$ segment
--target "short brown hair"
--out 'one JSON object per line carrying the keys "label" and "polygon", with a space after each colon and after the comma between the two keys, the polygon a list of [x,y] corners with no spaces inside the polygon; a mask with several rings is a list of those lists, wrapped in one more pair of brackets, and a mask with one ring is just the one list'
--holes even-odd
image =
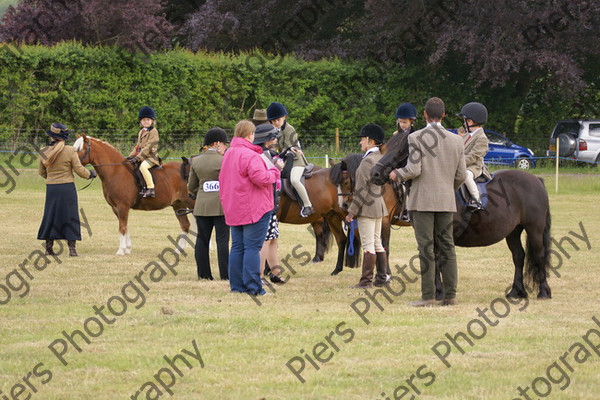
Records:
{"label": "short brown hair", "polygon": [[443,116],[445,112],[445,107],[444,102],[439,97],[433,97],[426,101],[425,107],[425,111],[428,117],[432,120],[440,120]]}
{"label": "short brown hair", "polygon": [[247,120],[242,120],[237,123],[237,124],[234,131],[234,136],[237,137],[245,138],[252,134],[255,130],[255,126],[251,121]]}

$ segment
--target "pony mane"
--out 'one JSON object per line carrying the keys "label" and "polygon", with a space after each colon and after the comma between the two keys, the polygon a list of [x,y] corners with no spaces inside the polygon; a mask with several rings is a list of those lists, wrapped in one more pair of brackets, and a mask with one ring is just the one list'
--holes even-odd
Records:
{"label": "pony mane", "polygon": [[[96,138],[92,136],[87,135],[86,137],[99,143],[105,145],[111,150],[118,154],[122,157],[124,157],[120,151],[115,147],[111,144],[98,138]],[[81,151],[83,148],[84,141],[83,136],[80,136],[75,142],[73,146],[74,147],[76,151]]]}
{"label": "pony mane", "polygon": [[351,180],[354,184],[355,180],[356,172],[361,162],[363,157],[363,153],[353,153],[348,155],[341,161],[344,161],[346,165],[347,171],[349,172]]}
{"label": "pony mane", "polygon": [[[391,137],[381,148],[383,156],[382,160],[379,161],[385,165],[392,164],[391,168],[399,168],[405,166],[408,158],[408,138],[409,134],[402,132]],[[388,150],[390,150],[390,154],[388,154]]]}
{"label": "pony mane", "polygon": [[330,181],[336,186],[340,184],[343,170],[342,169],[342,163],[340,162],[333,165],[330,170]]}

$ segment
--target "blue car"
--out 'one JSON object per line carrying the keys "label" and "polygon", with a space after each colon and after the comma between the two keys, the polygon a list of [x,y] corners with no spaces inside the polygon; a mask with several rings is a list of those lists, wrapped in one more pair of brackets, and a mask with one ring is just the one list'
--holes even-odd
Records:
{"label": "blue car", "polygon": [[497,164],[513,166],[520,169],[527,170],[536,166],[536,162],[533,151],[527,148],[515,144],[505,137],[496,132],[489,130],[484,130],[489,140],[489,148],[488,152],[484,158],[485,164]]}

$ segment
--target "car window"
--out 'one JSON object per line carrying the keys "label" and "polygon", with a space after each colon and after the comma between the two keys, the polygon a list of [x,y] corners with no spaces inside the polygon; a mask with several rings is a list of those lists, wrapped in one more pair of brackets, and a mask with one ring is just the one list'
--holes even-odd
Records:
{"label": "car window", "polygon": [[489,132],[485,132],[487,136],[489,143],[496,144],[504,145],[505,144],[505,140],[501,137]]}
{"label": "car window", "polygon": [[589,135],[592,137],[600,137],[600,124],[590,124],[589,127]]}
{"label": "car window", "polygon": [[559,136],[561,134],[566,133],[576,137],[578,136],[580,128],[580,124],[577,122],[561,122],[563,123],[558,123],[554,131],[552,136],[555,137]]}

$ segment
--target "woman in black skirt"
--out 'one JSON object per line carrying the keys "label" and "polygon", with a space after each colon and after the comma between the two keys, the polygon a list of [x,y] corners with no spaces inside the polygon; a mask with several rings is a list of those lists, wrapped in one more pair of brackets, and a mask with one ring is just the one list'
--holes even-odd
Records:
{"label": "woman in black skirt", "polygon": [[46,179],[46,197],[43,218],[38,233],[38,240],[46,240],[46,255],[54,255],[53,246],[55,240],[67,240],[70,256],[77,256],[75,241],[81,239],[77,194],[75,188],[73,171],[86,180],[96,177],[96,171],[88,170],[83,167],[75,150],[72,146],[68,146],[64,143],[68,138],[69,132],[63,124],[54,123],[46,133],[50,136],[52,143],[40,150],[38,173]]}

